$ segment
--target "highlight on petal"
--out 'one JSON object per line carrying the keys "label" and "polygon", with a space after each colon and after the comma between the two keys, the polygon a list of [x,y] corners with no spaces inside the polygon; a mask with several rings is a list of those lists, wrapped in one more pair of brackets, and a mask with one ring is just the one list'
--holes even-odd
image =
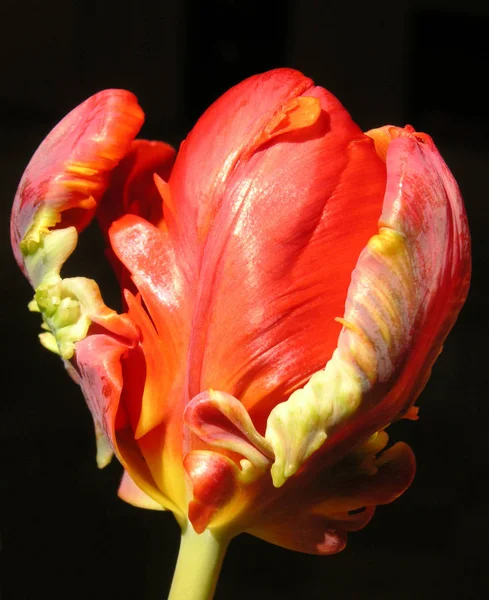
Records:
{"label": "highlight on petal", "polygon": [[[379,233],[371,238],[358,260],[348,292],[337,349],[323,371],[314,375],[304,388],[273,409],[268,420],[266,437],[272,445],[276,458],[272,471],[273,483],[279,487],[320,447],[329,452],[337,443],[347,449],[349,440],[370,434],[406,413],[426,383],[433,365],[466,297],[470,275],[469,235],[461,198],[455,182],[432,142],[425,136],[407,130],[398,131],[387,149],[387,183]],[[300,422],[313,429],[306,436],[297,434],[298,415]],[[356,419],[349,425],[352,414]]]}
{"label": "highlight on petal", "polygon": [[[188,355],[188,375],[190,399],[206,389],[224,390],[240,400],[247,409],[258,431],[263,434],[270,409],[326,364],[334,350],[340,328],[333,319],[341,313],[354,266],[369,237],[375,233],[385,187],[385,166],[375,152],[373,142],[362,133],[336,98],[295,71],[281,70],[250,78],[226,94],[206,112],[182,146],[168,182],[175,200],[175,217],[169,224],[169,234],[184,265],[183,271],[189,286],[193,311]],[[358,201],[358,188],[362,188],[362,202]]]}

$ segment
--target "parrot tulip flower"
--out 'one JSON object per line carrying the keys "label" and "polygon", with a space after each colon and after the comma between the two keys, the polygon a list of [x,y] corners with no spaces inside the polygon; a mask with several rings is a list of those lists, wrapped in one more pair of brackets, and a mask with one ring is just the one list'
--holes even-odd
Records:
{"label": "parrot tulip flower", "polygon": [[[136,139],[144,115],[131,92],[104,90],[77,107],[54,128],[34,155],[21,180],[12,212],[11,235],[16,260],[36,291],[30,309],[40,312],[43,320],[42,344],[59,355],[83,392],[95,424],[98,466],[106,465],[114,452],[126,471],[118,494],[133,505],[172,511],[184,532],[170,599],[211,598],[226,545],[241,531],[300,552],[335,554],[345,546],[347,532],[365,527],[377,505],[391,502],[409,486],[415,471],[414,455],[403,442],[387,447],[386,427],[395,419],[417,417],[413,404],[426,383],[434,363],[466,297],[470,275],[470,242],[464,207],[454,179],[429,136],[408,127],[387,126],[363,133],[333,95],[293,69],[280,69],[249,78],[223,95],[205,112],[176,154],[167,144]],[[61,268],[77,244],[78,235],[96,215],[107,241],[108,253],[122,288],[124,314],[107,308],[93,279],[61,276]]]}

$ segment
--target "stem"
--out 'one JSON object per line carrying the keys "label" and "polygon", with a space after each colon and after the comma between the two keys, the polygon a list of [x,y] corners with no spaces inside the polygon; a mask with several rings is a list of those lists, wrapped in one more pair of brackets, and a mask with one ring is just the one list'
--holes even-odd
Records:
{"label": "stem", "polygon": [[202,534],[196,534],[190,522],[182,532],[181,542],[170,593],[168,600],[212,600],[226,550],[230,539],[217,537],[208,528]]}

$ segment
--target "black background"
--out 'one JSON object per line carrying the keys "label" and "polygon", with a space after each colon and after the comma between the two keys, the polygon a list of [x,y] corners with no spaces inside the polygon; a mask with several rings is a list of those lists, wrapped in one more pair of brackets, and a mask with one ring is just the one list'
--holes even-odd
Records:
{"label": "black background", "polygon": [[[2,337],[1,466],[2,600],[61,599],[165,599],[178,549],[179,532],[171,514],[142,511],[124,504],[115,496],[121,469],[115,462],[103,471],[96,470],[91,419],[78,389],[65,374],[59,360],[38,345],[39,318],[25,310],[32,293],[11,256],[8,232],[10,205],[23,170],[40,141],[65,113],[99,89],[122,86],[136,93],[148,117],[141,136],[178,144],[203,110],[223,91],[247,76],[278,66],[294,66],[337,95],[363,129],[390,123],[402,125],[408,122],[432,135],[459,182],[466,204],[473,237],[473,281],[469,299],[420,400],[420,421],[393,425],[390,436],[409,442],[417,454],[418,472],[411,489],[392,505],[380,507],[368,528],[350,536],[347,550],[331,558],[299,555],[244,535],[231,542],[215,599],[236,598],[390,599],[485,598],[489,531],[487,515],[488,437],[487,297],[484,283],[488,273],[489,127],[487,90],[489,7],[486,1],[349,3],[343,2],[229,0],[136,2],[131,5],[113,1],[3,0],[0,6],[0,49],[1,295]],[[98,278],[109,304],[116,298],[107,266],[98,260],[101,243],[92,227],[69,268]]]}

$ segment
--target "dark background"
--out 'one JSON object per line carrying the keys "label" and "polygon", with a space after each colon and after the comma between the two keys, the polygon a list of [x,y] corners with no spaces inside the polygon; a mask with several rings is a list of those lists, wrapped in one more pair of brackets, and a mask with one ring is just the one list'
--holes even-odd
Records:
{"label": "dark background", "polygon": [[[32,293],[12,259],[8,236],[10,205],[23,170],[40,141],[64,114],[97,90],[118,86],[135,91],[148,117],[141,136],[179,143],[201,112],[223,91],[247,76],[278,66],[296,67],[336,94],[364,130],[388,123],[403,125],[408,122],[432,135],[459,182],[466,204],[473,236],[474,272],[470,297],[420,400],[420,420],[392,426],[391,439],[408,441],[418,455],[418,473],[410,490],[394,504],[379,508],[369,527],[351,535],[345,552],[325,558],[293,553],[244,535],[232,541],[215,599],[314,598],[381,599],[486,598],[489,529],[487,516],[488,436],[487,299],[484,282],[488,267],[489,131],[487,79],[488,67],[489,4],[483,0],[366,3],[233,0],[135,2],[3,0],[0,6],[0,65],[1,279],[3,362],[0,426],[2,567],[1,600],[62,599],[165,599],[178,549],[179,532],[171,514],[142,511],[124,504],[116,495],[121,468],[115,463],[103,471],[96,470],[91,419],[78,389],[65,374],[59,360],[38,345],[39,318],[25,309]],[[114,298],[107,267],[96,259],[100,250],[96,232],[91,231],[73,261],[107,286],[107,299]]]}

